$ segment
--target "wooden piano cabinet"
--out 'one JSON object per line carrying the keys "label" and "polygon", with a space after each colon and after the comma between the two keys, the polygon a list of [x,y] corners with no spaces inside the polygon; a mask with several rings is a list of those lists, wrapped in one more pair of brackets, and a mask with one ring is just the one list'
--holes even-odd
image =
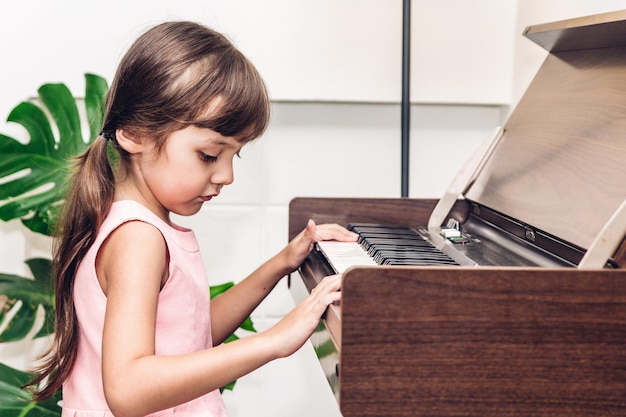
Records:
{"label": "wooden piano cabinet", "polygon": [[345,272],[341,307],[342,337],[339,375],[340,407],[344,417],[389,416],[479,416],[483,417],[560,416],[626,416],[626,270],[581,271],[573,269],[539,269],[444,267],[355,267]]}
{"label": "wooden piano cabinet", "polygon": [[[380,267],[353,267],[344,273],[342,302],[328,309],[314,343],[315,349],[335,350],[325,358],[326,372],[344,417],[393,416],[475,416],[488,417],[553,416],[564,417],[587,416],[626,416],[626,269],[579,270],[574,268],[450,267]],[[438,200],[411,199],[299,198],[290,204],[289,237],[296,236],[310,217],[319,223],[334,222],[344,225],[350,222],[368,222],[415,226],[425,225]],[[300,276],[290,276],[291,284],[303,284],[305,295],[324,276],[331,273],[313,252],[300,268]],[[460,220],[467,215],[467,204],[460,199],[452,210]],[[626,251],[623,242],[616,255],[621,267]]]}

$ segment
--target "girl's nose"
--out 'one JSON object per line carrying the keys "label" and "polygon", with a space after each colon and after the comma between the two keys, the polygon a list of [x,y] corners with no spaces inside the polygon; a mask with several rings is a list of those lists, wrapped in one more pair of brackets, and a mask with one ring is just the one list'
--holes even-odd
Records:
{"label": "girl's nose", "polygon": [[219,165],[217,169],[211,179],[214,184],[228,185],[233,183],[234,179],[234,172],[233,167],[232,160],[229,160],[217,165]]}

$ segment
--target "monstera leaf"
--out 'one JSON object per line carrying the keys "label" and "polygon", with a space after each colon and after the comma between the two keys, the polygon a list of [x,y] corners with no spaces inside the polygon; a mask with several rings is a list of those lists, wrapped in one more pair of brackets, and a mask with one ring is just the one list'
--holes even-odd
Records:
{"label": "monstera leaf", "polygon": [[57,391],[53,397],[45,401],[39,402],[32,401],[28,392],[20,388],[33,378],[29,373],[14,369],[0,363],[0,414],[4,417],[57,417],[61,415],[61,408],[59,405],[62,395],[62,390]]}
{"label": "monstera leaf", "polygon": [[24,339],[33,329],[39,307],[43,307],[45,314],[45,320],[35,337],[40,337],[50,334],[54,328],[54,304],[50,280],[51,261],[47,259],[39,258],[34,258],[26,261],[35,279],[24,278],[19,276],[0,273],[0,290],[4,303],[0,302],[0,342],[10,342]]}
{"label": "monstera leaf", "polygon": [[[65,84],[45,84],[38,89],[38,96],[45,109],[31,102],[22,102],[11,111],[6,121],[21,124],[29,133],[29,141],[24,144],[14,138],[0,134],[0,220],[6,221],[19,218],[32,231],[47,235],[52,233],[60,205],[67,189],[66,180],[69,160],[80,153],[95,139],[102,124],[107,83],[103,78],[93,74],[86,74],[85,107],[90,133],[88,140],[84,140],[77,102]],[[47,113],[55,122],[57,137]]]}

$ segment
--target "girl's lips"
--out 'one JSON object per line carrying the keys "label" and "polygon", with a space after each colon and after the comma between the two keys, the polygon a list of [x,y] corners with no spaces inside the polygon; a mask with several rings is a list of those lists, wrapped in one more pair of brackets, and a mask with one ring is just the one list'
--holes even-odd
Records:
{"label": "girl's lips", "polygon": [[214,196],[218,196],[216,195],[211,195],[207,196],[202,196],[201,199],[205,202],[210,201]]}

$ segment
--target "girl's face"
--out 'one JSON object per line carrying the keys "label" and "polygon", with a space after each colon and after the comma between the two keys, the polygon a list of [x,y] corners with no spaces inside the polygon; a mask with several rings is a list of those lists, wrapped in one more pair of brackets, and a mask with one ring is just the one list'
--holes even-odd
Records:
{"label": "girl's face", "polygon": [[174,132],[167,139],[160,153],[155,147],[145,157],[140,165],[142,176],[156,203],[166,210],[181,215],[191,215],[197,213],[205,203],[218,195],[223,186],[230,184],[234,181],[233,164],[233,159],[239,152],[243,145],[239,143],[233,138],[223,136],[209,129],[190,126]]}

